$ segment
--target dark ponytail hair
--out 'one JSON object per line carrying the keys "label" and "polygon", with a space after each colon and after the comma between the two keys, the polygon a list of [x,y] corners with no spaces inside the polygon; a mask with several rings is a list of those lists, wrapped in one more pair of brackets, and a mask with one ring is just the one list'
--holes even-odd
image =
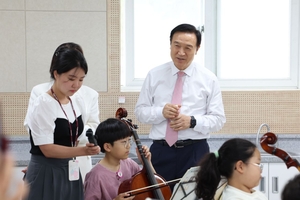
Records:
{"label": "dark ponytail hair", "polygon": [[235,163],[239,161],[247,162],[253,155],[256,148],[255,144],[245,139],[235,138],[236,139],[231,139],[227,141],[222,145],[218,151],[214,153],[210,153],[206,154],[200,162],[200,169],[197,174],[196,179],[196,185],[195,192],[197,197],[206,200],[213,200],[217,188],[222,176],[226,177],[227,179],[231,177],[233,173]]}

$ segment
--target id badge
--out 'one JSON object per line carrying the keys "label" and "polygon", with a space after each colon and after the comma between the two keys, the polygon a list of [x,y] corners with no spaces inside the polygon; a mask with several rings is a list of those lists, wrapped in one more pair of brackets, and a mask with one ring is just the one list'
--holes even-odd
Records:
{"label": "id badge", "polygon": [[69,165],[68,163],[69,169],[69,181],[74,181],[79,180],[79,161],[77,160],[69,160]]}

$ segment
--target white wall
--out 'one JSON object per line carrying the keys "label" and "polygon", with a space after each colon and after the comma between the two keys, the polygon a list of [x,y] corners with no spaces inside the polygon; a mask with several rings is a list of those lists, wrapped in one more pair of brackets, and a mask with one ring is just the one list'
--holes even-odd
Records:
{"label": "white wall", "polygon": [[0,7],[0,72],[1,76],[0,83],[0,92],[30,92],[33,86],[40,83],[50,81],[49,69],[52,56],[55,50],[61,43],[68,42],[75,42],[82,46],[89,68],[88,73],[84,83],[89,86],[100,92],[107,92],[107,61],[106,4],[106,0],[50,0],[0,0]]}

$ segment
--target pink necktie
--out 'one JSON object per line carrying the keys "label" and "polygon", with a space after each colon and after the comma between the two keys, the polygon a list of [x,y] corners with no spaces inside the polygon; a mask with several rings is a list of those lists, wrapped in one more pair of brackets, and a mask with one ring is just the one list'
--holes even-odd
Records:
{"label": "pink necktie", "polygon": [[[185,73],[181,71],[180,70],[177,74],[177,79],[173,93],[172,99],[171,103],[181,105],[182,97],[182,92],[183,84],[182,77],[183,77]],[[170,120],[168,120],[166,132],[166,140],[169,145],[170,146],[171,146],[177,141],[178,137],[178,132],[173,130],[174,129],[170,128]]]}

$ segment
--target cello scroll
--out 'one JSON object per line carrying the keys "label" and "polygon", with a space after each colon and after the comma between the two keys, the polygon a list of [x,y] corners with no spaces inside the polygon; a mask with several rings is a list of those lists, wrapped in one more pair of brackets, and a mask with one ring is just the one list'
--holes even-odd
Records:
{"label": "cello scroll", "polygon": [[117,108],[116,114],[116,118],[122,120],[126,122],[126,123],[130,128],[131,129],[138,129],[138,125],[134,124],[133,124],[131,119],[127,119],[126,116],[127,118],[127,110],[124,108],[119,108],[118,110]]}
{"label": "cello scroll", "polygon": [[260,142],[262,148],[268,153],[276,156],[283,160],[288,168],[292,167],[296,167],[300,172],[300,166],[299,162],[295,159],[291,158],[289,154],[283,150],[279,148],[278,149],[275,145],[277,141],[277,137],[274,133],[270,132],[267,132],[261,137]]}

